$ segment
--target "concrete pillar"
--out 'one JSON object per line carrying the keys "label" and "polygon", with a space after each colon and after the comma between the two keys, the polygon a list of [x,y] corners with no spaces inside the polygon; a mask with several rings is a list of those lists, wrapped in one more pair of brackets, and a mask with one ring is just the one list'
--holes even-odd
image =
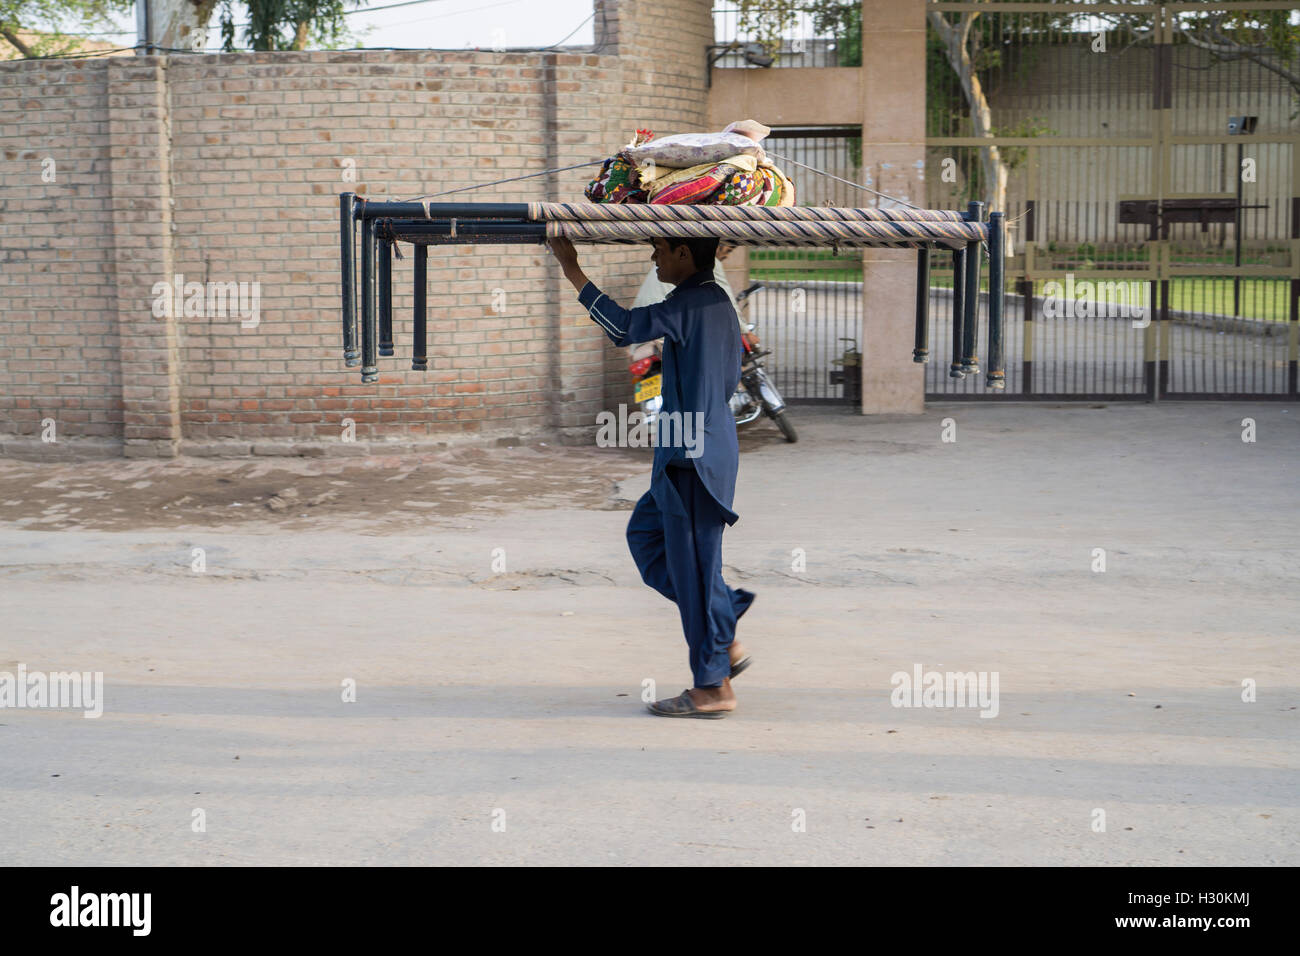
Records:
{"label": "concrete pillar", "polygon": [[177,455],[181,438],[179,362],[176,334],[178,315],[154,316],[155,283],[173,283],[171,176],[165,57],[111,58],[108,64],[108,126],[110,138],[110,184],[115,283],[122,384],[124,455],[128,457],[171,457]]}
{"label": "concrete pillar", "polygon": [[[922,205],[925,146],[925,0],[862,0],[864,30],[860,76],[862,109],[864,183],[874,189]],[[911,362],[914,330],[915,284],[915,251],[866,248],[864,260],[862,414],[919,413],[924,409],[924,367]]]}

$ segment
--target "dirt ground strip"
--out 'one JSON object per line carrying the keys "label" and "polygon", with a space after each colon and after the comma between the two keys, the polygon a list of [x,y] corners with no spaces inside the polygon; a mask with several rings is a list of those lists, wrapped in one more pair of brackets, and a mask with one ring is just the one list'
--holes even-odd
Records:
{"label": "dirt ground strip", "polygon": [[101,460],[58,464],[0,461],[0,523],[46,531],[203,527],[237,530],[272,526],[290,531],[362,522],[379,533],[411,527],[430,517],[449,517],[476,511],[507,509],[526,502],[537,508],[559,499],[585,507],[604,507],[616,481],[643,468],[643,457],[634,450],[564,449],[539,444],[498,449],[464,448],[440,453],[344,458],[172,459]]}
{"label": "dirt ground strip", "polygon": [[[522,505],[539,508],[561,505],[626,511],[631,503],[611,498],[619,481],[648,468],[651,449],[574,447],[537,441],[500,447],[458,447],[437,452],[372,455],[368,457],[260,457],[254,458],[98,459],[70,462],[37,462],[0,458],[0,524],[46,531],[83,530],[109,531],[195,527],[249,530],[269,526],[290,531],[365,526],[374,533],[409,532],[426,520],[505,510]],[[763,421],[742,432],[742,447],[748,450],[785,443],[774,427]]]}

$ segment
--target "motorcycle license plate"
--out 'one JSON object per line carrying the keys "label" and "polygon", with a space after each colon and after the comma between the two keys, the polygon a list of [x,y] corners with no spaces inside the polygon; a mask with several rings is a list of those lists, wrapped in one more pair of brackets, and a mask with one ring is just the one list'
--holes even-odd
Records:
{"label": "motorcycle license plate", "polygon": [[636,383],[635,396],[635,401],[639,403],[661,395],[662,379],[662,375],[654,375],[643,379]]}

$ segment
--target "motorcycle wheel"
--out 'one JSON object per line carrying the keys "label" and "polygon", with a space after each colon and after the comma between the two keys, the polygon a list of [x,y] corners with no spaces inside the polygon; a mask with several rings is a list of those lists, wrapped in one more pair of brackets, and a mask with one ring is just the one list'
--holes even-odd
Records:
{"label": "motorcycle wheel", "polygon": [[773,420],[781,431],[788,443],[795,443],[798,439],[797,433],[793,425],[789,420],[784,409],[772,416]]}

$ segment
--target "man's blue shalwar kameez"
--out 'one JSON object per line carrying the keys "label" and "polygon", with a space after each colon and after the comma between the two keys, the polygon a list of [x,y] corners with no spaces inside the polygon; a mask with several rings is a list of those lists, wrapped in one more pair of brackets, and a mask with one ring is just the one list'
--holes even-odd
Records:
{"label": "man's blue shalwar kameez", "polygon": [[645,583],[678,605],[696,687],[719,687],[730,672],[729,653],[737,622],[755,597],[750,591],[730,588],[723,580],[721,543],[724,527],[739,520],[732,508],[738,465],[738,442],[729,400],[740,380],[743,349],[736,312],[729,297],[708,272],[701,269],[678,285],[662,303],[624,310],[588,280],[579,294],[579,301],[617,347],[663,338],[661,437],[671,437],[662,426],[701,412],[703,434],[672,431],[673,436],[685,435],[687,441],[656,443],[650,489],[636,504],[626,531],[630,551]]}

